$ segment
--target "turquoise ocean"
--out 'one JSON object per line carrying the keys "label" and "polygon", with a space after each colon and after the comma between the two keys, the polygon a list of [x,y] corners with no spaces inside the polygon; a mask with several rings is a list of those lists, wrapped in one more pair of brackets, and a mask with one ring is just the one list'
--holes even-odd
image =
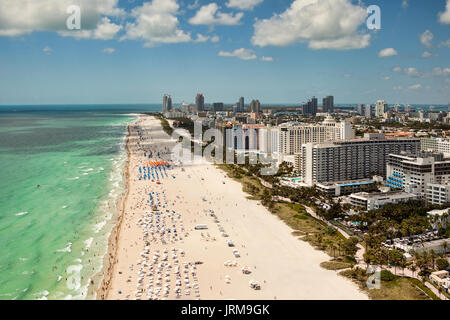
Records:
{"label": "turquoise ocean", "polygon": [[0,296],[0,300],[21,299],[92,299],[87,290],[91,281],[101,270],[104,256],[107,251],[108,238],[113,226],[113,218],[117,214],[116,203],[124,191],[123,169],[126,162],[125,140],[127,124],[137,118],[128,114],[161,110],[159,105],[138,105],[126,106],[115,105],[111,106],[18,106],[10,107],[0,106]]}

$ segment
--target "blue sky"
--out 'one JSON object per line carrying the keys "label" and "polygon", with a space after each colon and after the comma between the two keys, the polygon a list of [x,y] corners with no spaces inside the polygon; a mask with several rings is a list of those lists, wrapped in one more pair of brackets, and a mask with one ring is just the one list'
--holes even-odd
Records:
{"label": "blue sky", "polygon": [[[203,92],[207,103],[218,101],[233,103],[242,95],[248,100],[258,98],[263,104],[276,103],[300,104],[312,96],[334,95],[336,103],[371,103],[384,98],[388,103],[433,104],[450,104],[450,4],[445,0],[370,0],[362,1],[340,0],[227,0],[220,1],[200,0],[32,0],[0,0],[0,105],[24,104],[161,103],[163,93],[171,94],[175,102],[193,102],[197,92]],[[81,31],[69,31],[66,26],[67,6],[77,4],[81,9]],[[381,10],[381,30],[368,30],[366,7],[377,4]]]}

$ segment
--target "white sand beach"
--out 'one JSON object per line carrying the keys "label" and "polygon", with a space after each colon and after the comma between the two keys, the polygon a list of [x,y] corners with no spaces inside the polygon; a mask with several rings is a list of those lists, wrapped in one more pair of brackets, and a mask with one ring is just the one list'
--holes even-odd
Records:
{"label": "white sand beach", "polygon": [[[131,127],[129,166],[129,187],[124,204],[124,210],[114,250],[115,254],[110,276],[110,282],[103,291],[105,299],[250,299],[368,299],[367,295],[360,291],[357,285],[331,271],[320,268],[320,263],[330,259],[325,253],[315,250],[307,243],[297,239],[290,228],[256,201],[248,200],[240,184],[227,177],[223,171],[208,163],[175,167],[166,171],[167,176],[160,172],[160,185],[151,180],[138,180],[139,170],[147,161],[156,161],[144,158],[143,151],[136,148],[134,125],[142,126],[144,139],[139,145],[155,152],[167,152],[175,143],[163,131],[159,120],[149,116],[141,116]],[[258,281],[262,289],[253,290],[248,283],[252,280]],[[207,225],[206,230],[193,230],[199,224]],[[150,203],[152,199],[158,207],[157,211],[152,210]],[[243,274],[242,269],[246,265],[251,274]],[[229,247],[226,240],[231,240],[235,247]],[[234,255],[232,250],[238,250],[240,258]],[[170,159],[170,155],[160,155],[164,159]],[[223,237],[224,231],[229,237]]]}

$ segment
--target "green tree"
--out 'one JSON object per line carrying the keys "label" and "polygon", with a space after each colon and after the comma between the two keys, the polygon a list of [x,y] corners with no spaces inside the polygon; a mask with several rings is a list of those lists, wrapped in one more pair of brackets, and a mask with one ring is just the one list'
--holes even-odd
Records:
{"label": "green tree", "polygon": [[449,263],[447,259],[445,258],[440,258],[436,260],[436,266],[438,270],[445,270],[449,267]]}

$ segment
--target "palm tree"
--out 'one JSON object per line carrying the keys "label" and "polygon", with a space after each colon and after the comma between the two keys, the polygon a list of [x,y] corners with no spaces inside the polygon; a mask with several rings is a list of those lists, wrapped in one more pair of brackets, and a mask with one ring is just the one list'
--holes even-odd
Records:
{"label": "palm tree", "polygon": [[417,269],[416,265],[414,263],[411,267],[411,269],[413,277],[414,277],[415,273],[415,272]]}
{"label": "palm tree", "polygon": [[432,268],[434,271],[435,267],[435,261],[437,257],[437,256],[434,250],[431,250],[430,255],[430,260],[432,264]]}

